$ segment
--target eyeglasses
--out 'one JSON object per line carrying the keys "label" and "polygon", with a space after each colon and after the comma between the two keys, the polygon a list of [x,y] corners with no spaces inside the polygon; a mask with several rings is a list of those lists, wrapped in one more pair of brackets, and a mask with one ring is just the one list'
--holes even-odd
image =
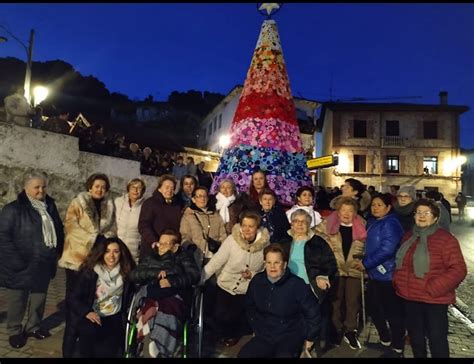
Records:
{"label": "eyeglasses", "polygon": [[172,247],[175,243],[174,241],[170,241],[168,242],[158,242],[158,245],[164,247]]}
{"label": "eyeglasses", "polygon": [[401,198],[411,198],[411,196],[409,195],[399,195],[396,197]]}
{"label": "eyeglasses", "polygon": [[301,220],[296,219],[292,220],[292,223],[297,223],[304,224],[302,223],[306,224],[308,222],[305,220]]}
{"label": "eyeglasses", "polygon": [[196,195],[193,197],[198,198],[208,198],[208,195]]}
{"label": "eyeglasses", "polygon": [[430,211],[418,211],[414,213],[416,214],[414,215],[426,217],[434,214]]}

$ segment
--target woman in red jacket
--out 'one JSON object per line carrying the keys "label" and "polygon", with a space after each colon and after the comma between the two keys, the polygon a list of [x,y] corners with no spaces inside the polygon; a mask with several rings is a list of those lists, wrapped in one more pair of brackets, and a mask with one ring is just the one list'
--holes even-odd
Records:
{"label": "woman in red jacket", "polygon": [[414,205],[415,215],[415,225],[411,233],[406,234],[396,256],[396,268],[393,279],[396,293],[403,298],[406,316],[406,324],[415,358],[427,356],[425,336],[428,337],[429,344],[432,357],[449,357],[448,336],[448,318],[447,313],[448,305],[455,303],[455,290],[464,279],[467,273],[466,265],[457,239],[451,234],[438,226],[437,222],[440,214],[439,208],[432,202],[423,198]]}

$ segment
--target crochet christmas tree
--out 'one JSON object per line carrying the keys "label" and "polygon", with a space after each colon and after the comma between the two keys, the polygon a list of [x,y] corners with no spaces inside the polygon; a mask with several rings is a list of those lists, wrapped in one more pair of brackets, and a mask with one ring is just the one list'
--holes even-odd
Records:
{"label": "crochet christmas tree", "polygon": [[292,205],[294,201],[294,194],[299,187],[305,185],[312,185],[307,167],[299,131],[294,103],[291,92],[276,23],[273,19],[263,21],[260,33],[235,114],[231,126],[231,141],[228,148],[224,151],[211,189],[211,193],[216,193],[220,182],[224,179],[232,179],[240,192],[247,191],[250,184],[251,176],[255,170],[262,170],[266,172],[269,185],[276,193],[280,202],[285,205]]}

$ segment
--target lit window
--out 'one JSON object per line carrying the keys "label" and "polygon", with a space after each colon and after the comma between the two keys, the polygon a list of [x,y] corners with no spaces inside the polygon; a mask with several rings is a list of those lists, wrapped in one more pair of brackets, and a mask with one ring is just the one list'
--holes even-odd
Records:
{"label": "lit window", "polygon": [[437,174],[438,172],[438,158],[436,157],[430,156],[432,157],[424,157],[423,162],[423,170],[425,174]]}
{"label": "lit window", "polygon": [[397,156],[387,156],[386,159],[386,167],[387,173],[399,173],[399,157]]}

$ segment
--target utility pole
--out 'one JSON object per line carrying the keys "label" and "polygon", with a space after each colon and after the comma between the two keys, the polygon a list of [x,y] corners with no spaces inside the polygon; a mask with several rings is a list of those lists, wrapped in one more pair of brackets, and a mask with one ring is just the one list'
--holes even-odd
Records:
{"label": "utility pole", "polygon": [[29,43],[27,51],[27,62],[26,69],[24,86],[25,92],[25,96],[29,104],[31,104],[31,80],[32,58],[33,47],[34,37],[34,29],[30,29],[30,34]]}
{"label": "utility pole", "polygon": [[[22,41],[12,33],[4,26],[0,24],[0,28],[2,29],[15,40],[24,47],[27,56],[25,78],[24,85],[25,97],[31,106],[31,76],[32,60],[34,37],[34,29],[30,29],[30,36],[28,46]],[[4,37],[0,37],[2,41],[7,41],[8,39]]]}

